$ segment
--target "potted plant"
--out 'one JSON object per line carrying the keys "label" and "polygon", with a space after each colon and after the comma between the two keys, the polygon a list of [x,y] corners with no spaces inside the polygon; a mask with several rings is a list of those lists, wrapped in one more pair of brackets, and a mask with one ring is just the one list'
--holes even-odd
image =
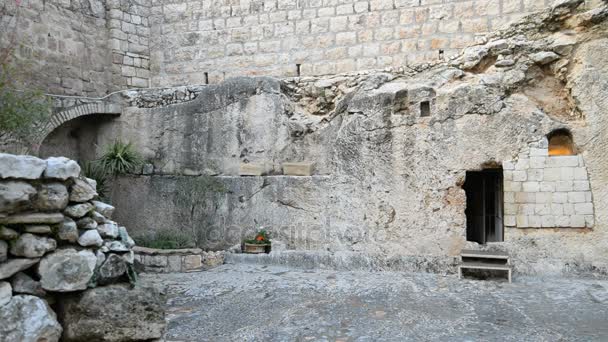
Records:
{"label": "potted plant", "polygon": [[243,248],[243,252],[253,254],[268,253],[270,249],[271,243],[270,234],[266,230],[262,229],[258,231],[258,232],[253,239],[249,239],[244,241]]}

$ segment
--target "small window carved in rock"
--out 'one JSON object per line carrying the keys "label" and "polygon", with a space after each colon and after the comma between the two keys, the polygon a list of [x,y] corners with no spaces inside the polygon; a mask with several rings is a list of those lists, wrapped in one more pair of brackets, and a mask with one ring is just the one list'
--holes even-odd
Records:
{"label": "small window carved in rock", "polygon": [[423,117],[427,117],[431,115],[430,102],[428,101],[422,101],[420,104],[420,116]]}
{"label": "small window carved in rock", "polygon": [[548,152],[549,156],[564,156],[577,154],[575,152],[572,135],[568,130],[564,129],[559,129],[552,132],[547,136],[548,140]]}

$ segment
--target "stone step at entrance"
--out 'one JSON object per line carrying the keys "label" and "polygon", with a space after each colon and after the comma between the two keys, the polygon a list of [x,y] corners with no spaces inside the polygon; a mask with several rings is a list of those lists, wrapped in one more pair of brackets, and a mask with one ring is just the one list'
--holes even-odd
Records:
{"label": "stone step at entrance", "polygon": [[465,250],[461,250],[461,261],[458,267],[458,272],[459,278],[462,278],[462,270],[465,269],[492,270],[506,271],[507,273],[509,283],[512,283],[512,265],[510,265],[510,258],[508,254],[504,252],[485,251]]}

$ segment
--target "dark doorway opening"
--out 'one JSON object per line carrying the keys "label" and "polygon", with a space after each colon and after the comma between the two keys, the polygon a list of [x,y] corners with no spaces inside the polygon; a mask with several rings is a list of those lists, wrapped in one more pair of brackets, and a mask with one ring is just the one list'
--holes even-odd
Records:
{"label": "dark doorway opening", "polygon": [[467,240],[477,242],[481,244],[488,242],[502,242],[504,238],[503,223],[503,176],[502,169],[489,169],[480,171],[467,171],[464,187],[467,199],[467,206],[465,211],[467,219]]}

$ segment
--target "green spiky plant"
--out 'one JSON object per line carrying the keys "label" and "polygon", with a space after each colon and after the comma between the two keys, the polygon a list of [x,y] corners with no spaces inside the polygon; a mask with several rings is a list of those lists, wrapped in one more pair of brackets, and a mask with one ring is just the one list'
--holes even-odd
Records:
{"label": "green spiky plant", "polygon": [[97,162],[102,167],[106,174],[116,176],[116,175],[129,173],[134,171],[143,165],[143,159],[133,147],[132,143],[128,142],[126,143],[118,140],[107,147],[106,151],[103,155]]}

